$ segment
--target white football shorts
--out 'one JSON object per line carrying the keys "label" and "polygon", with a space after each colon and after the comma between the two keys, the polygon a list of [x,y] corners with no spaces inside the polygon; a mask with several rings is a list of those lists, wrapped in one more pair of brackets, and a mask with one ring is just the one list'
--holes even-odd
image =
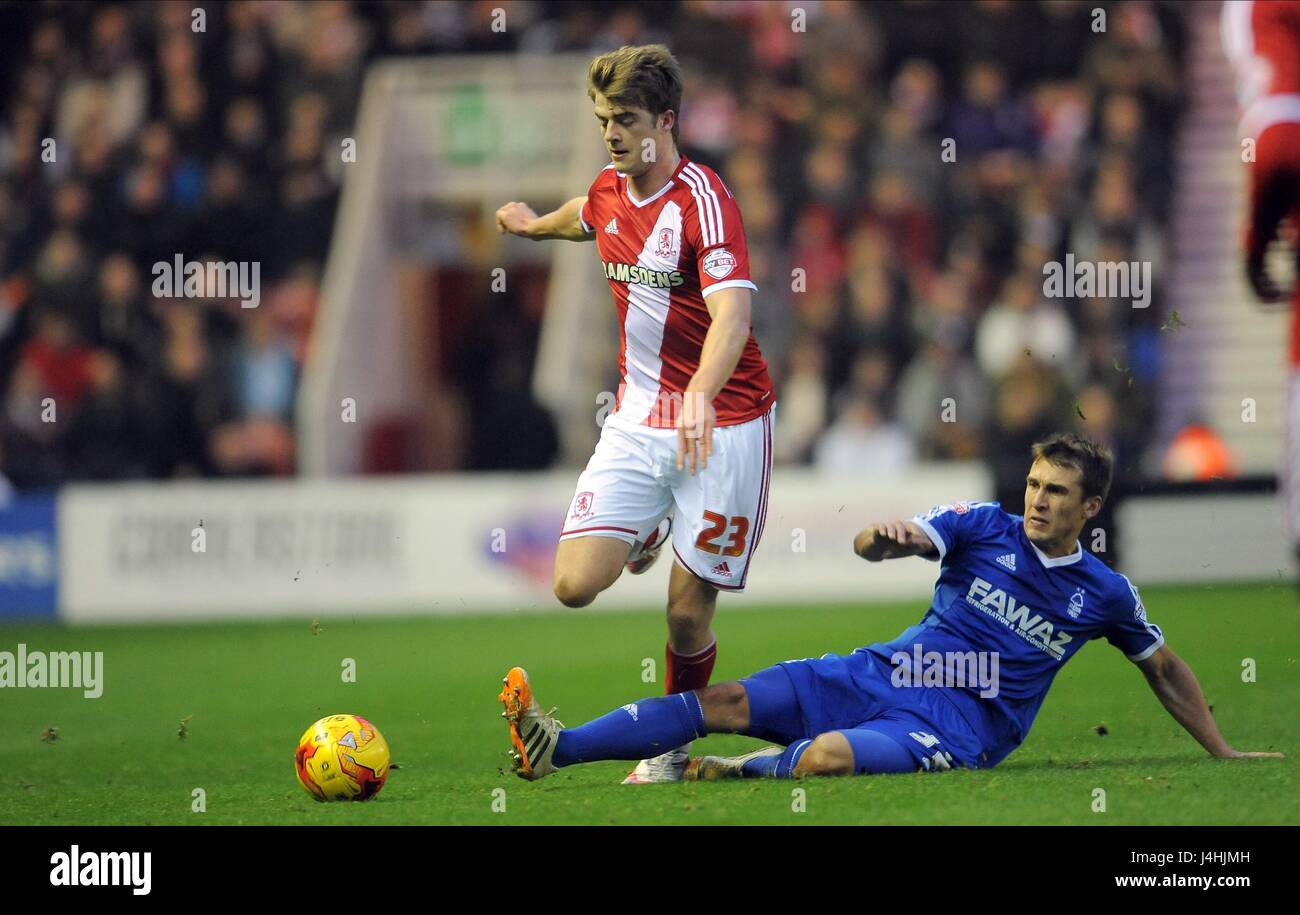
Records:
{"label": "white football shorts", "polygon": [[634,424],[612,413],[607,417],[593,455],[581,475],[559,539],[593,536],[614,537],[634,544],[643,542],[667,515],[675,510],[671,540],[677,561],[699,578],[723,590],[743,591],[749,564],[763,532],[772,465],[774,406],[765,415],[741,424],[714,428],[712,452],[705,468],[692,475],[688,469],[677,470],[677,431]]}

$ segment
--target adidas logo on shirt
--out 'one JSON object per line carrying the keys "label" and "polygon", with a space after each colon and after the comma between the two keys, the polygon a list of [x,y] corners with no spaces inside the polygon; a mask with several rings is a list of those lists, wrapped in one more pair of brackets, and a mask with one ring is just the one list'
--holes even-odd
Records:
{"label": "adidas logo on shirt", "polygon": [[1014,553],[1010,554],[1007,554],[997,557],[997,562],[1012,571],[1016,571],[1016,558]]}
{"label": "adidas logo on shirt", "polygon": [[619,234],[616,217],[611,219],[609,223],[604,227],[604,231],[608,234],[617,235]]}
{"label": "adidas logo on shirt", "polygon": [[731,577],[732,574],[725,560],[716,565],[710,570],[712,574],[729,577]]}

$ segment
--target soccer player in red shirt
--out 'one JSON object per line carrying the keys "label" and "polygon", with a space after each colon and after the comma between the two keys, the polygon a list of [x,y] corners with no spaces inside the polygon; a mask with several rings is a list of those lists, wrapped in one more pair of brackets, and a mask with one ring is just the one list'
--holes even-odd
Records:
{"label": "soccer player in red shirt", "polygon": [[[683,81],[678,63],[665,46],[624,47],[594,59],[588,70],[588,92],[611,162],[597,176],[586,194],[539,218],[525,203],[509,202],[496,213],[498,230],[534,239],[594,240],[620,316],[620,391],[588,465],[582,473],[557,548],[554,589],[559,601],[574,608],[588,605],[626,569],[637,575],[647,569],[670,538],[676,558],[669,581],[666,692],[685,693],[707,686],[717,654],[711,625],[718,590],[742,591],[765,521],[771,463],[775,395],[765,362],[751,333],[751,281],[742,219],[734,197],[712,169],[686,159],[676,148]],[[666,753],[640,763],[624,784],[680,780],[689,748],[665,748]]]}
{"label": "soccer player in red shirt", "polygon": [[[1236,70],[1238,95],[1242,110],[1241,135],[1255,141],[1255,158],[1250,171],[1250,211],[1244,247],[1247,277],[1257,297],[1264,302],[1279,302],[1285,297],[1266,272],[1265,255],[1283,220],[1290,216],[1294,228],[1300,230],[1300,2],[1225,2],[1222,13],[1222,35],[1225,52]],[[1290,292],[1291,318],[1285,452],[1281,477],[1287,527],[1293,544],[1300,556],[1300,282]]]}

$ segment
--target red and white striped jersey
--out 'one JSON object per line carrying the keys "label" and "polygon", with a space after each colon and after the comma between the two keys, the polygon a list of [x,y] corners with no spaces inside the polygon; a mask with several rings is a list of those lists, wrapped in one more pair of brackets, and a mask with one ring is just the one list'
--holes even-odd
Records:
{"label": "red and white striped jersey", "polygon": [[[620,385],[614,415],[639,425],[672,428],[687,384],[699,367],[701,352],[711,321],[704,297],[717,290],[735,287],[757,290],[750,277],[744,229],[735,199],[713,170],[682,157],[666,186],[649,198],[637,201],[630,191],[627,180],[610,164],[594,179],[580,215],[584,228],[594,233],[603,268],[614,296],[620,320]],[[714,401],[718,426],[737,425],[764,415],[774,403],[774,391],[764,359],[751,332],[735,370]]]}
{"label": "red and white striped jersey", "polygon": [[1221,25],[1224,50],[1236,73],[1238,98],[1242,111],[1240,130],[1243,137],[1258,138],[1265,128],[1276,123],[1300,123],[1300,2],[1277,0],[1232,0],[1223,5]]}

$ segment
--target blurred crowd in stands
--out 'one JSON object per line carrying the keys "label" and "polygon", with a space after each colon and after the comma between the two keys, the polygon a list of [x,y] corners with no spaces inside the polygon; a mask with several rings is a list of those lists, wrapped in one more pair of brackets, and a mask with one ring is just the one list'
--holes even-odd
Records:
{"label": "blurred crowd in stands", "polygon": [[[204,31],[194,32],[193,4],[29,3],[0,6],[0,311],[1,455],[5,474],[21,489],[70,480],[293,472],[293,399],[314,311],[338,193],[338,157],[324,154],[351,125],[370,32],[347,5],[315,4],[295,10],[273,4],[208,4]],[[261,304],[246,311],[232,296],[163,297],[153,293],[153,264],[187,261],[258,261]]]}
{"label": "blurred crowd in stands", "polygon": [[[1145,261],[1159,278],[1173,183],[1173,140],[1182,107],[1184,21],[1177,5],[1147,2],[791,3],[524,3],[490,2],[208,4],[206,33],[191,31],[191,3],[0,6],[0,250],[0,366],[4,366],[3,469],[20,486],[83,478],[293,472],[293,402],[338,195],[338,143],[350,130],[366,62],[380,55],[506,51],[598,53],[624,44],[667,43],[687,71],[680,135],[684,153],[716,168],[740,201],[757,285],[755,329],[779,388],[777,460],[854,473],[892,470],[917,459],[988,459],[996,472],[999,495],[1018,506],[1029,442],[1059,428],[1079,428],[1115,448],[1123,481],[1148,443],[1159,354],[1160,288],[1144,310],[1124,298],[1045,297],[1042,266],[1052,261]],[[244,311],[231,299],[161,299],[150,294],[150,265],[178,253],[189,259],[261,260],[264,291],[260,308]],[[54,393],[59,422],[42,422],[37,402]],[[56,161],[41,158],[46,136],[56,139]],[[495,9],[506,10],[506,31],[491,29]]]}

